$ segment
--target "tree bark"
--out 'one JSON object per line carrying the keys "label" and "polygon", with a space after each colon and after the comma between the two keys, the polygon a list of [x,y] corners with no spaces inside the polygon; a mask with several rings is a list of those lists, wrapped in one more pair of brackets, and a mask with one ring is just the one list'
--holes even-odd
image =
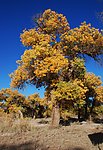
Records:
{"label": "tree bark", "polygon": [[80,114],[81,110],[82,109],[78,108],[78,121],[80,121],[80,116],[81,118]]}
{"label": "tree bark", "polygon": [[86,121],[88,117],[87,108],[87,102],[85,105],[85,111],[84,118]]}
{"label": "tree bark", "polygon": [[15,117],[19,119],[23,119],[23,112],[22,114],[21,110],[18,110],[16,114],[15,113]]}
{"label": "tree bark", "polygon": [[93,122],[92,121],[92,115],[90,113],[89,118],[89,123]]}
{"label": "tree bark", "polygon": [[89,121],[91,124],[92,120],[92,117],[93,109],[95,105],[95,98],[92,103],[92,107],[90,109]]}
{"label": "tree bark", "polygon": [[60,115],[59,104],[55,104],[54,106],[53,104],[52,113],[52,117],[51,126],[54,127],[58,127],[59,125],[60,119]]}

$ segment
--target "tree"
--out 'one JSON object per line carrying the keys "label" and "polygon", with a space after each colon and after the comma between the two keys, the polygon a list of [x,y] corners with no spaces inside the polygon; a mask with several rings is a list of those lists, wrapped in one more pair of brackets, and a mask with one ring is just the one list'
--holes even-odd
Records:
{"label": "tree", "polygon": [[92,73],[86,73],[84,77],[84,84],[86,88],[87,86],[87,90],[88,89],[86,93],[85,106],[84,105],[85,109],[85,119],[88,119],[88,117],[92,118],[91,117],[93,111],[94,106],[95,107],[97,99],[96,96],[96,95],[100,96],[97,94],[96,93],[96,92],[98,88],[102,83],[103,82],[99,79],[101,78]]}
{"label": "tree", "polygon": [[13,91],[9,88],[5,89],[2,89],[0,92],[0,97],[1,105],[1,109],[8,113],[17,113],[21,116],[19,117],[23,117],[23,109],[25,108],[23,108],[25,100],[25,96],[21,94],[16,90]]}
{"label": "tree", "polygon": [[[85,98],[87,90],[88,89],[84,86],[82,81],[80,80],[74,79],[76,80],[71,81],[73,82],[68,82],[62,81],[57,84],[57,89],[52,91],[53,99],[54,103],[57,102],[59,103],[60,107],[62,107],[62,110],[65,105],[63,104],[67,101],[66,105],[67,107],[69,106],[70,108],[70,105],[73,109],[73,107],[77,107],[78,113],[78,119],[80,119],[80,112],[82,107],[84,106],[85,102]],[[64,110],[66,109],[65,107]]]}
{"label": "tree", "polygon": [[96,89],[95,94],[96,92],[95,97],[95,102],[96,100],[95,104],[96,102],[95,107],[94,109],[96,110],[94,110],[96,114],[102,116],[103,114],[103,86],[98,86]]}
{"label": "tree", "polygon": [[34,118],[41,117],[39,118],[43,117],[44,117],[45,110],[46,112],[45,105],[44,98],[40,98],[39,95],[40,94],[35,93],[31,95],[30,95],[26,98],[25,109],[25,116],[31,116],[32,118],[36,117]]}
{"label": "tree", "polygon": [[39,94],[35,93],[31,95],[30,95],[26,98],[25,96],[21,94],[16,90],[14,90],[14,91],[9,88],[5,89],[2,89],[0,92],[0,103],[1,101],[0,105],[1,109],[2,110],[7,113],[19,114],[19,116],[30,117],[43,117],[44,114],[46,110],[45,107],[45,103],[43,97],[42,100],[39,96]]}
{"label": "tree", "polygon": [[[21,41],[23,45],[29,48],[27,51],[26,49],[23,55],[22,54],[21,60],[17,61],[18,65],[19,65],[17,69],[11,75],[11,87],[18,88],[23,88],[26,82],[28,84],[33,84],[37,87],[45,86],[46,87],[46,91],[48,91],[48,97],[50,101],[51,99],[51,91],[56,88],[58,87],[54,86],[62,80],[66,79],[63,75],[64,70],[68,70],[68,74],[71,78],[67,77],[68,81],[67,82],[73,79],[72,75],[74,72],[74,77],[76,72],[72,68],[73,60],[75,63],[75,59],[78,59],[76,58],[85,54],[95,58],[99,55],[103,53],[103,37],[101,33],[96,29],[92,27],[91,26],[90,24],[82,23],[80,27],[79,28],[75,28],[70,30],[69,24],[67,21],[66,17],[62,15],[48,9],[36,19],[36,26],[34,29],[24,30],[22,34],[21,35]],[[56,102],[52,104],[53,108],[53,114],[52,123],[53,127],[58,125],[60,116],[59,111],[59,106]],[[57,120],[56,122],[55,124],[55,120]],[[55,116],[57,115],[58,117]]]}

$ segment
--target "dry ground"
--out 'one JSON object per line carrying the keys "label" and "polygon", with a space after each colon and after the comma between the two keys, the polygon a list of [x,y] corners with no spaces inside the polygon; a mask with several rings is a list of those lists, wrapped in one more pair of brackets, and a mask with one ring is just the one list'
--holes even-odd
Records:
{"label": "dry ground", "polygon": [[30,120],[26,119],[28,120],[22,120],[14,121],[12,124],[12,121],[6,121],[6,124],[2,119],[0,122],[0,150],[103,150],[103,124],[98,124],[90,123],[92,124],[86,123],[81,124],[77,123],[72,123],[71,125],[65,126],[61,126],[57,128],[51,128],[49,124],[47,124],[47,120],[39,120],[41,119],[34,120]]}

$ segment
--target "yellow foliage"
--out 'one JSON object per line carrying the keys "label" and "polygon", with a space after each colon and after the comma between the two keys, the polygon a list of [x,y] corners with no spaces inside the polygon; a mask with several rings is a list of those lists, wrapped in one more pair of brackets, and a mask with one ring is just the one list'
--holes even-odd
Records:
{"label": "yellow foliage", "polygon": [[[11,87],[17,88],[16,87],[22,88],[25,84],[26,83],[30,83],[34,84],[38,87],[44,85],[48,85],[48,82],[52,83],[56,78],[58,81],[59,74],[63,68],[67,68],[70,64],[72,69],[72,65],[74,65],[74,71],[75,69],[74,73],[75,78],[76,71],[80,69],[80,71],[76,74],[78,74],[78,78],[81,71],[82,71],[82,75],[84,74],[85,70],[83,65],[85,64],[78,62],[78,59],[74,58],[80,53],[89,55],[93,57],[97,56],[97,55],[102,53],[103,47],[103,37],[99,30],[92,27],[91,26],[90,24],[82,23],[80,27],[79,28],[75,28],[70,30],[69,24],[67,21],[66,17],[62,15],[48,9],[36,19],[37,27],[28,30],[24,30],[20,37],[21,37],[21,41],[24,46],[26,46],[30,47],[30,49],[25,51],[21,58],[21,60],[17,61],[19,65],[17,69],[10,76],[12,80],[11,81]],[[72,70],[69,68],[67,73],[71,73]],[[60,38],[60,41],[58,41],[58,38]],[[69,57],[65,57],[65,55],[67,56]],[[77,69],[76,66],[78,66]]]}
{"label": "yellow foliage", "polygon": [[96,100],[103,103],[103,86],[100,86],[96,88]]}
{"label": "yellow foliage", "polygon": [[101,78],[92,73],[86,73],[84,77],[84,82],[85,86],[86,86],[90,89],[95,89],[102,84],[102,81],[99,79]]}
{"label": "yellow foliage", "polygon": [[75,102],[80,101],[80,103],[84,103],[83,99],[84,101],[85,99],[85,94],[87,91],[87,89],[84,85],[81,80],[75,80],[71,82],[61,82],[57,84],[57,89],[52,91],[52,101],[56,101],[54,100],[59,101],[66,100]]}
{"label": "yellow foliage", "polygon": [[13,91],[9,88],[6,89],[2,89],[0,92],[0,96],[1,94],[0,99],[2,102],[2,106],[1,106],[3,110],[4,108],[6,112],[17,112],[18,110],[22,110],[22,107],[25,100],[25,96],[24,96],[21,94],[16,90]]}
{"label": "yellow foliage", "polygon": [[61,14],[56,13],[55,11],[50,11],[52,10],[49,9],[45,10],[43,14],[41,16],[37,21],[38,29],[39,32],[46,33],[50,35],[52,35],[53,38],[55,38],[55,35],[59,34],[63,34],[63,33],[68,31],[70,29],[69,24],[67,21],[66,17]]}
{"label": "yellow foliage", "polygon": [[61,37],[61,45],[65,46],[68,45],[69,45],[65,50],[67,55],[71,55],[75,54],[76,55],[78,53],[86,54],[92,57],[96,57],[98,54],[102,54],[103,52],[103,37],[101,33],[100,33],[98,29],[96,29],[93,27],[91,27],[91,24],[86,24],[86,22],[83,22],[80,26],[79,28],[75,28],[70,30],[68,33],[64,33]]}

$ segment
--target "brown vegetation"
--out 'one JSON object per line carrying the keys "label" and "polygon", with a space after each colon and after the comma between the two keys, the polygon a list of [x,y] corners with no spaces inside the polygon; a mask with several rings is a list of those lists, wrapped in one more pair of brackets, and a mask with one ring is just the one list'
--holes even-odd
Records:
{"label": "brown vegetation", "polygon": [[[57,128],[52,128],[49,124],[51,120],[51,118],[43,119],[12,119],[12,116],[2,115],[4,116],[0,116],[0,150],[97,150],[99,146],[99,150],[102,150],[103,146],[103,128],[102,124],[91,123],[91,124],[85,122],[77,123],[79,122],[70,123],[66,126],[61,125]],[[99,135],[99,140],[98,138]]]}

